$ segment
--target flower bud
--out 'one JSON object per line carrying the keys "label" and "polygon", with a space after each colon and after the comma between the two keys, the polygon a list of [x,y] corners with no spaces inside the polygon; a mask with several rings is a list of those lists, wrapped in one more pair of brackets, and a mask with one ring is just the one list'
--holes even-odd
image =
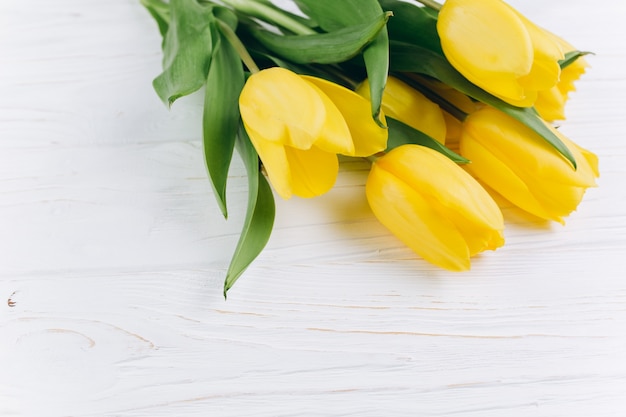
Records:
{"label": "flower bud", "polygon": [[471,161],[467,166],[468,171],[485,184],[515,205],[538,217],[563,223],[563,218],[576,209],[588,187],[595,187],[595,178],[599,175],[597,157],[592,153],[580,147],[553,129],[555,133],[570,151],[577,163],[577,169],[539,135],[525,125],[493,107],[484,107],[468,116],[464,122],[460,145],[460,153]]}
{"label": "flower bud", "polygon": [[287,199],[294,195],[302,197],[313,197],[325,193],[334,185],[338,172],[337,154],[366,156],[386,149],[387,130],[379,127],[372,119],[369,102],[352,91],[333,83],[312,77],[300,76],[284,68],[275,67],[250,75],[239,97],[239,105],[243,124],[275,190],[282,198]]}
{"label": "flower bud", "polygon": [[438,152],[418,145],[403,145],[394,149],[374,162],[366,183],[366,194],[370,207],[379,221],[410,248],[424,259],[445,269],[458,271],[470,269],[470,257],[487,249],[494,250],[504,244],[503,232],[504,226],[501,211],[488,193],[465,171],[449,159]]}
{"label": "flower bud", "polygon": [[[386,116],[391,117],[424,133],[441,143],[445,143],[446,133],[446,125],[442,111],[439,106],[424,96],[423,94],[397,78],[389,76],[382,97],[382,108]],[[366,80],[355,91],[367,99],[371,98],[369,94],[370,89],[368,81]]]}
{"label": "flower bud", "polygon": [[538,91],[549,89],[555,85],[559,79],[560,69],[558,61],[564,57],[560,46],[549,33],[538,27],[510,6],[500,0],[447,0],[440,10],[437,25],[443,51],[449,62],[470,81],[490,93],[513,105],[524,107],[532,106],[536,100]]}
{"label": "flower bud", "polygon": [[[565,105],[571,92],[575,91],[574,82],[578,80],[585,72],[588,65],[587,61],[583,57],[579,57],[574,61],[561,70],[560,78],[557,84],[551,88],[547,90],[540,91],[534,106],[543,119],[548,121],[565,120]],[[564,40],[553,34],[554,39],[559,43],[565,52],[575,51],[575,48]]]}

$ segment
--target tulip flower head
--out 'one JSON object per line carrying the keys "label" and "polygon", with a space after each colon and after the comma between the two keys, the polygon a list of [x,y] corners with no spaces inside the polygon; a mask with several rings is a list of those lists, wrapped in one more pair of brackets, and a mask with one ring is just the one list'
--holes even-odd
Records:
{"label": "tulip flower head", "polygon": [[549,89],[558,83],[560,72],[559,62],[564,56],[561,48],[552,35],[535,25],[514,9],[500,0],[446,0],[440,11],[437,24],[437,29],[445,56],[451,64],[470,81],[492,94],[513,105],[524,107],[532,106],[537,97],[538,91]]}
{"label": "tulip flower head", "polygon": [[[392,117],[428,135],[441,143],[445,143],[446,133],[446,123],[444,119],[443,113],[439,106],[427,98],[421,93],[404,82],[394,77],[388,77],[382,99],[382,109],[387,116]],[[370,87],[367,79],[355,90],[369,101],[370,97]]]}
{"label": "tulip flower head", "polygon": [[577,170],[568,161],[536,133],[521,123],[500,111],[490,107],[486,107],[470,114],[464,122],[460,145],[460,153],[471,161],[467,166],[468,171],[481,181],[515,205],[538,217],[563,223],[563,218],[576,209],[587,188],[595,186],[595,178],[599,175],[597,157],[591,152],[580,147],[553,129],[555,133],[568,148],[577,162]]}
{"label": "tulip flower head", "polygon": [[501,211],[488,193],[480,186],[478,182],[452,161],[438,152],[418,145],[403,145],[394,149],[374,162],[366,183],[366,194],[370,207],[379,221],[416,253],[426,260],[445,269],[458,271],[470,269],[470,257],[487,249],[494,250],[504,244],[503,232],[504,226]]}
{"label": "tulip flower head", "polygon": [[240,95],[239,104],[243,124],[265,168],[271,183],[278,194],[286,200],[293,195],[304,197],[313,197],[327,192],[334,184],[338,171],[337,154],[366,156],[386,148],[387,131],[378,126],[371,117],[369,103],[352,91],[332,83],[312,77],[303,77],[283,68],[275,67],[252,74],[248,79]]}
{"label": "tulip flower head", "polygon": [[[581,56],[561,70],[560,78],[557,84],[551,88],[547,90],[540,91],[534,106],[543,119],[548,121],[565,120],[565,105],[571,92],[575,91],[574,82],[578,80],[585,72],[588,65],[587,61],[582,57]],[[552,35],[555,40],[559,43],[565,52],[576,51],[574,47],[558,36]]]}
{"label": "tulip flower head", "polygon": [[[355,92],[339,85],[320,78],[309,76],[300,76],[305,80],[317,87],[323,94],[328,97],[341,113],[349,129],[351,136],[354,150],[342,152],[338,152],[344,155],[358,157],[367,157],[382,151],[386,148],[388,135],[388,131],[377,124],[373,119],[371,113],[371,106],[369,101]],[[385,126],[385,112],[384,108],[379,115],[380,122]]]}

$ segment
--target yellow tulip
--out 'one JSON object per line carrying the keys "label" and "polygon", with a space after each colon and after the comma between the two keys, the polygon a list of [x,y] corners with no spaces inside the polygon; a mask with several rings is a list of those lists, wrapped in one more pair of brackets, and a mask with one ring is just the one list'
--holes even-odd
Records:
{"label": "yellow tulip", "polygon": [[[338,171],[337,154],[356,155],[366,151],[377,152],[386,148],[386,130],[378,127],[371,117],[369,103],[353,92],[343,87],[311,77],[303,77],[283,68],[275,67],[252,74],[248,79],[239,97],[239,105],[243,124],[275,190],[282,198],[287,199],[294,195],[302,197],[313,197],[325,193],[334,185]],[[345,113],[346,102],[351,107],[350,112]],[[353,131],[357,140],[353,141]]]}
{"label": "yellow tulip", "polygon": [[[466,114],[470,114],[484,105],[482,103],[473,101],[466,95],[453,88],[448,85],[433,79],[430,79],[415,74],[411,75],[417,80],[453,106],[457,109]],[[462,128],[461,126],[462,122],[456,117],[442,109],[443,116],[445,121],[446,127],[445,146],[454,151],[458,151],[458,145]]]}
{"label": "yellow tulip", "polygon": [[[386,115],[402,122],[428,135],[441,143],[445,143],[446,133],[446,124],[441,110],[439,106],[428,99],[423,94],[402,81],[394,77],[388,77],[382,100],[382,109]],[[369,83],[366,79],[356,90],[356,92],[369,100],[370,98],[370,90]]]}
{"label": "yellow tulip", "polygon": [[437,30],[441,40],[441,46],[448,61],[471,82],[507,102],[516,106],[531,107],[536,100],[538,91],[549,89],[555,85],[559,78],[560,68],[558,63],[564,56],[560,46],[549,33],[538,27],[510,6],[500,0],[446,0],[440,11],[437,24]]}
{"label": "yellow tulip", "polygon": [[[350,131],[354,147],[353,152],[340,152],[345,155],[359,157],[366,157],[382,151],[386,148],[387,144],[388,133],[387,129],[381,127],[372,119],[370,102],[355,92],[339,85],[320,78],[308,76],[302,76],[302,78],[319,88],[332,102],[338,108],[345,120]],[[383,109],[379,117],[384,125],[385,123],[385,113]]]}
{"label": "yellow tulip", "polygon": [[416,145],[403,145],[394,149],[374,162],[366,183],[366,194],[371,209],[380,222],[416,253],[426,260],[445,269],[458,271],[470,269],[470,257],[487,249],[494,250],[503,245],[503,218],[498,206],[478,182],[448,158],[429,148]]}
{"label": "yellow tulip", "polygon": [[484,107],[468,116],[464,122],[460,145],[460,153],[471,161],[466,167],[474,176],[515,205],[538,217],[563,223],[563,218],[576,209],[588,187],[595,187],[595,178],[599,175],[597,157],[591,152],[580,147],[553,129],[555,133],[564,143],[577,161],[577,170],[571,164],[540,136],[520,122],[492,107]]}
{"label": "yellow tulip", "polygon": [[[581,56],[562,70],[558,84],[547,90],[539,91],[534,107],[545,121],[565,120],[565,113],[564,109],[570,93],[575,91],[574,82],[578,80],[585,72],[588,65],[587,61]],[[565,52],[576,51],[574,47],[561,38],[553,34],[553,37],[561,46]]]}

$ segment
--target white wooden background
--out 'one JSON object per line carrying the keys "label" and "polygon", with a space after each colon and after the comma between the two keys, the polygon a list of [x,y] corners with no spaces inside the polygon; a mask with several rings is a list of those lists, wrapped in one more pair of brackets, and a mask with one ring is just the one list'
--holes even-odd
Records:
{"label": "white wooden background", "polygon": [[539,224],[507,207],[507,246],[474,260],[472,272],[457,274],[440,271],[416,258],[375,221],[362,195],[368,165],[358,162],[344,163],[338,185],[328,196],[314,200],[278,201],[277,225],[268,247],[224,300],[221,293],[222,281],[242,223],[246,181],[237,159],[230,180],[231,220],[221,219],[206,177],[199,138],[201,101],[197,95],[177,102],[170,112],[159,102],[150,83],[160,70],[160,40],[155,23],[136,0],[0,0],[0,416],[453,416],[472,417],[531,416],[626,416],[626,69],[626,7],[622,1],[518,0],[510,2],[531,18],[564,37],[579,48],[597,52],[570,103],[562,132],[600,155],[602,177],[564,226]]}

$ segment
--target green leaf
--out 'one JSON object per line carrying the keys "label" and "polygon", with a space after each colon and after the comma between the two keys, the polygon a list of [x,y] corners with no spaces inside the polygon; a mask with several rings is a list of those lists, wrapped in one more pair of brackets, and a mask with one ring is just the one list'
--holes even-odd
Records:
{"label": "green leaf", "polygon": [[276,5],[269,0],[256,0],[257,2],[262,3],[266,5],[272,9],[284,15],[289,19],[296,21],[298,24],[311,28],[317,27],[318,23],[309,18],[305,17],[292,13]]}
{"label": "green leaf", "polygon": [[239,116],[238,98],[244,83],[244,74],[241,61],[235,49],[220,32],[214,49],[206,84],[203,120],[203,132],[205,160],[218,204],[224,216],[227,217],[226,196],[226,184],[239,124]]}
{"label": "green leaf", "polygon": [[243,22],[252,22],[251,18],[255,18],[270,24],[283,33],[298,34],[310,33],[317,24],[309,18],[292,13],[276,5],[271,0],[221,0],[235,9]]}
{"label": "green leaf", "polygon": [[465,78],[441,55],[420,46],[397,42],[392,42],[391,49],[391,71],[418,73],[432,77],[481,102],[493,106],[529,127],[542,137],[568,160],[575,169],[576,163],[575,159],[569,150],[553,131],[549,129],[533,108],[524,108],[513,106],[490,94],[473,84]]}
{"label": "green leaf", "polygon": [[316,21],[325,32],[331,32],[348,26],[365,23],[380,15],[383,11],[376,0],[294,0],[302,12]]}
{"label": "green leaf", "polygon": [[579,58],[586,55],[591,54],[593,54],[591,52],[577,51],[572,51],[565,53],[565,57],[564,59],[559,61],[559,64],[562,70],[574,62]]}
{"label": "green leaf", "polygon": [[154,80],[153,85],[160,98],[170,106],[178,98],[190,94],[203,86],[206,80],[209,68],[216,31],[216,23],[213,13],[213,6],[202,6],[195,0],[171,0],[170,5],[171,18],[169,28],[164,39],[163,64],[164,71]]}
{"label": "green leaf", "polygon": [[387,118],[389,136],[388,137],[387,150],[390,150],[399,146],[407,144],[415,144],[424,146],[435,150],[441,153],[457,163],[467,163],[470,161],[454,152],[430,136],[400,121],[390,117]]}
{"label": "green leaf", "polygon": [[394,18],[389,21],[387,27],[390,41],[399,41],[421,46],[427,48],[436,52],[443,53],[441,48],[440,39],[436,28],[437,20],[437,14],[433,15],[432,9],[425,7],[420,7],[414,4],[398,0],[379,0],[381,7],[385,10],[391,10],[394,14]]}
{"label": "green leaf", "polygon": [[379,118],[382,102],[382,98],[389,71],[389,45],[387,29],[383,28],[379,33],[375,40],[369,45],[365,49],[363,53],[370,89],[370,96],[372,116],[375,121],[379,126],[384,127]]}
{"label": "green leaf", "polygon": [[[377,0],[295,0],[295,2],[303,12],[317,22],[324,31],[329,32],[339,29],[369,22],[382,14],[383,10]],[[372,115],[377,124],[382,125],[379,117],[383,91],[386,83],[389,67],[389,47],[387,29],[383,28],[376,37],[363,51],[363,57],[370,86],[370,95]]]}
{"label": "green leaf", "polygon": [[236,30],[239,22],[239,20],[235,12],[230,9],[226,7],[218,6],[213,7],[213,13],[216,19],[217,19],[225,24],[229,27],[234,31]]}
{"label": "green leaf", "polygon": [[241,234],[234,254],[229,267],[224,284],[224,297],[236,281],[251,263],[260,253],[268,242],[273,226],[275,214],[275,204],[272,191],[266,179],[259,171],[259,160],[256,152],[242,126],[237,139],[237,148],[247,170],[248,178],[248,202],[246,216]]}
{"label": "green leaf", "polygon": [[170,5],[162,0],[140,0],[141,4],[145,7],[155,20],[157,23],[161,36],[165,37],[169,27],[170,21]]}
{"label": "green leaf", "polygon": [[343,62],[358,54],[366,45],[373,41],[387,22],[389,15],[384,13],[366,23],[345,27],[326,33],[320,33],[305,35],[282,35],[255,28],[251,29],[252,35],[269,50],[283,58],[296,63],[316,63],[325,64]]}

